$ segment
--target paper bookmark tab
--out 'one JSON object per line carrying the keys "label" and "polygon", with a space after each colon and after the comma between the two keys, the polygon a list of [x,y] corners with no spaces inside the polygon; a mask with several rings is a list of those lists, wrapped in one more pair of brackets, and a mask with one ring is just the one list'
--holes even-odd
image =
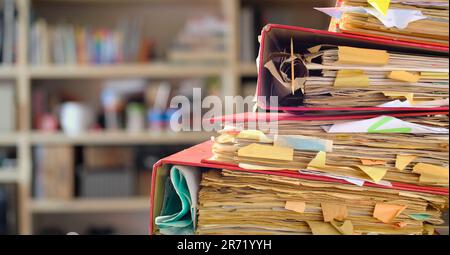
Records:
{"label": "paper bookmark tab", "polygon": [[329,223],[317,221],[306,221],[306,222],[309,226],[313,235],[340,235],[341,233],[334,227]]}
{"label": "paper bookmark tab", "polygon": [[367,0],[368,3],[385,16],[387,15],[389,8],[390,4],[390,0]]}
{"label": "paper bookmark tab", "polygon": [[323,216],[325,222],[330,222],[334,220],[335,219],[341,221],[343,221],[348,215],[347,208],[345,205],[341,205],[332,203],[321,203],[321,205]]}
{"label": "paper bookmark tab", "polygon": [[394,98],[394,99],[401,98],[405,98],[411,104],[415,103],[414,102],[414,93],[402,92],[397,92],[387,91],[383,91],[385,92],[381,92],[387,97]]}
{"label": "paper bookmark tab", "polygon": [[320,152],[318,151],[332,152],[333,145],[333,141],[331,140],[322,139],[314,137],[298,135],[276,135],[274,138],[274,145],[277,146],[288,147],[292,148],[296,150],[307,151],[313,151]]}
{"label": "paper bookmark tab", "polygon": [[320,51],[323,45],[317,45],[312,47],[311,47],[307,49],[310,53],[316,53]]}
{"label": "paper bookmark tab", "polygon": [[409,217],[415,220],[422,221],[424,221],[429,219],[432,217],[428,214],[420,213],[413,213],[415,214],[410,214]]}
{"label": "paper bookmark tab", "polygon": [[421,78],[425,79],[429,79],[448,80],[449,78],[449,73],[430,72],[429,72],[421,72],[420,75]]}
{"label": "paper bookmark tab", "polygon": [[387,172],[387,168],[376,167],[360,165],[357,165],[357,167],[363,171],[365,173],[376,183],[380,182]]}
{"label": "paper bookmark tab", "polygon": [[413,168],[413,173],[417,173],[421,175],[419,179],[419,182],[424,183],[449,184],[449,169],[444,167],[430,164],[422,163],[417,163]]}
{"label": "paper bookmark tab", "polygon": [[400,215],[400,214],[408,207],[404,205],[400,205],[381,203],[376,203],[375,208],[373,213],[373,217],[385,223],[390,223],[394,219]]}
{"label": "paper bookmark tab", "polygon": [[258,130],[243,130],[235,137],[241,139],[253,140],[261,142],[272,142],[272,140],[267,137],[262,131]]}
{"label": "paper bookmark tab", "polygon": [[434,175],[428,174],[421,174],[419,178],[419,182],[421,183],[434,184],[449,184],[449,182],[448,178],[444,178],[438,177]]}
{"label": "paper bookmark tab", "polygon": [[413,155],[402,155],[398,154],[396,158],[396,160],[395,167],[400,170],[404,170],[411,162],[417,158],[417,156]]}
{"label": "paper bookmark tab", "polygon": [[419,81],[420,77],[421,76],[417,73],[415,73],[404,71],[392,71],[388,76],[388,78],[395,80],[406,82],[415,83]]}
{"label": "paper bookmark tab", "polygon": [[361,163],[365,166],[383,165],[386,165],[387,162],[383,160],[366,159],[360,159]]}
{"label": "paper bookmark tab", "polygon": [[223,134],[219,136],[214,138],[214,141],[221,144],[230,143],[234,141],[234,136],[229,134],[225,134],[227,133]]}
{"label": "paper bookmark tab", "polygon": [[354,228],[352,222],[349,220],[344,221],[342,224],[338,222],[333,220],[332,222],[331,220],[331,225],[337,229],[341,234],[346,235],[353,235],[354,233]]}
{"label": "paper bookmark tab", "polygon": [[390,56],[388,52],[384,50],[378,50],[361,48],[342,46],[338,46],[338,59],[337,63],[340,64],[359,65],[382,66],[389,64],[389,58]]}
{"label": "paper bookmark tab", "polygon": [[326,166],[326,152],[321,151],[316,154],[316,155],[310,162],[308,165],[308,168],[322,168]]}
{"label": "paper bookmark tab", "polygon": [[297,213],[302,213],[304,212],[306,208],[306,204],[305,202],[295,201],[286,201],[285,208],[286,209],[292,211],[299,212]]}
{"label": "paper bookmark tab", "polygon": [[288,161],[293,161],[293,149],[291,148],[283,147],[279,146],[265,145],[253,143],[238,150],[238,157],[246,157],[257,158],[277,160]]}
{"label": "paper bookmark tab", "polygon": [[361,70],[339,70],[337,73],[334,84],[334,87],[368,87],[370,84],[370,80],[368,76]]}

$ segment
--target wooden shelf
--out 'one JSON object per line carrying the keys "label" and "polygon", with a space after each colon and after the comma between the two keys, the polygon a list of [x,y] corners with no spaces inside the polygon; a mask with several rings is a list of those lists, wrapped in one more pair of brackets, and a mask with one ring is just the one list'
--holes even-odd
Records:
{"label": "wooden shelf", "polygon": [[216,1],[218,2],[220,0],[191,0],[187,1],[183,0],[30,0],[33,2],[45,3],[58,4],[90,4],[94,3],[101,4],[108,4],[108,5],[112,3],[117,4],[123,4],[144,3],[177,3],[181,4],[204,3],[208,3],[212,1]]}
{"label": "wooden shelf", "polygon": [[15,146],[17,145],[19,140],[20,134],[16,133],[0,133],[0,146]]}
{"label": "wooden shelf", "polygon": [[42,200],[32,200],[30,204],[30,208],[33,213],[81,213],[104,212],[141,211],[148,211],[150,207],[150,200],[147,198],[122,198],[100,199],[90,199],[80,198],[68,201]]}
{"label": "wooden shelf", "polygon": [[18,70],[17,67],[13,66],[6,66],[0,65],[0,79],[14,79],[16,78],[18,74]]}
{"label": "wooden shelf", "polygon": [[257,76],[257,67],[255,63],[241,63],[239,66],[239,71],[242,77],[243,76]]}
{"label": "wooden shelf", "polygon": [[84,145],[91,145],[126,144],[140,145],[151,144],[169,145],[186,144],[194,144],[208,140],[214,133],[202,132],[171,133],[167,132],[157,133],[151,133],[150,131],[145,133],[138,133],[134,134],[125,132],[108,132],[88,133],[77,136],[68,136],[62,133],[49,133],[33,132],[30,136],[31,143],[35,145],[40,144],[61,144]]}
{"label": "wooden shelf", "polygon": [[13,169],[0,169],[0,183],[6,183],[17,182],[19,178],[17,170]]}
{"label": "wooden shelf", "polygon": [[36,79],[56,79],[91,78],[117,78],[132,77],[155,78],[178,78],[193,77],[216,76],[221,75],[224,69],[223,65],[210,65],[196,64],[188,65],[161,63],[153,63],[149,64],[131,64],[109,65],[81,66],[42,66],[30,67],[29,72],[31,78]]}

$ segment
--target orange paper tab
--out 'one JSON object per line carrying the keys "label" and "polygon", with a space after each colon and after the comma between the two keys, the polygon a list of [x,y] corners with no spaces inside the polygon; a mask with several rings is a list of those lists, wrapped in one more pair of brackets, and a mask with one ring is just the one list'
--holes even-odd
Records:
{"label": "orange paper tab", "polygon": [[407,206],[402,205],[398,205],[382,203],[377,203],[375,206],[374,212],[373,213],[373,217],[385,223],[390,223],[394,219],[401,214],[401,212],[407,208]]}
{"label": "orange paper tab", "polygon": [[321,206],[324,219],[325,222],[330,222],[335,219],[341,221],[342,221],[348,216],[347,207],[344,205],[335,204],[331,203],[321,203]]}
{"label": "orange paper tab", "polygon": [[362,164],[366,166],[381,165],[385,165],[387,162],[383,160],[379,160],[365,159],[360,159]]}
{"label": "orange paper tab", "polygon": [[306,203],[305,202],[291,201],[286,201],[285,208],[286,209],[292,211],[299,212],[297,213],[302,213],[304,212],[306,207]]}

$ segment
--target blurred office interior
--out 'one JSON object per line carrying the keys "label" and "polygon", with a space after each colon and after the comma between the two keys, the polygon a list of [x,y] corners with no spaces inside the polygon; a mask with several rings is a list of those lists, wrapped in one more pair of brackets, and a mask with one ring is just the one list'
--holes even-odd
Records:
{"label": "blurred office interior", "polygon": [[193,88],[202,88],[202,95],[236,95],[251,96],[255,93],[257,74],[255,61],[259,47],[257,38],[265,24],[274,23],[328,30],[329,20],[326,15],[318,15],[312,7],[325,7],[334,5],[333,0],[0,0],[0,223],[0,234],[65,234],[72,231],[81,234],[148,234],[151,166],[159,159],[210,138],[211,132],[173,132],[168,127],[168,122],[175,110],[168,107],[171,97],[182,95],[192,98]]}

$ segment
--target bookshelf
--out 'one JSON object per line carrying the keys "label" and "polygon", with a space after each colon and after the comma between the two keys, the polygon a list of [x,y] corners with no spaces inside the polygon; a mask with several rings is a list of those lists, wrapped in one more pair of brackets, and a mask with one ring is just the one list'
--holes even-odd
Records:
{"label": "bookshelf", "polygon": [[148,144],[169,145],[188,144],[192,144],[210,139],[213,134],[214,133],[202,132],[198,134],[192,132],[182,133],[169,133],[163,132],[159,134],[145,133],[128,133],[124,131],[122,132],[105,132],[89,133],[77,136],[68,136],[61,133],[50,134],[34,132],[30,135],[30,143],[34,145],[41,144],[60,144],[83,145],[143,145]]}
{"label": "bookshelf", "polygon": [[[132,134],[125,132],[99,132],[70,137],[60,132],[54,133],[43,133],[32,129],[31,121],[32,117],[31,94],[34,84],[54,80],[67,80],[125,78],[171,79],[175,78],[208,77],[220,77],[222,95],[235,95],[239,93],[242,79],[252,77],[256,83],[257,70],[255,62],[241,61],[240,50],[240,14],[243,7],[265,7],[270,10],[274,6],[301,12],[290,25],[299,25],[316,28],[327,29],[329,20],[321,15],[322,20],[309,15],[314,6],[332,6],[334,0],[162,0],[16,0],[19,39],[16,46],[16,62],[13,66],[0,65],[0,80],[12,80],[15,84],[17,115],[17,128],[15,132],[6,134],[0,132],[0,146],[14,146],[17,150],[17,170],[0,172],[0,183],[7,182],[17,183],[18,189],[18,225],[20,234],[30,234],[35,233],[33,229],[33,215],[52,213],[95,212],[149,211],[149,198],[87,199],[75,199],[67,201],[35,200],[31,196],[33,169],[32,146],[50,144],[79,146],[100,145],[155,145],[160,146],[198,143],[210,139],[212,133],[164,133],[158,134],[142,133]],[[184,20],[179,14],[188,11],[198,13],[208,9],[213,9],[224,17],[229,29],[225,37],[225,58],[223,64],[172,64],[159,59],[148,63],[99,65],[51,65],[37,66],[29,64],[28,51],[30,46],[29,37],[32,22],[32,15],[30,10],[33,5],[42,6],[40,14],[53,23],[66,14],[68,20],[80,20],[87,23],[99,20],[105,24],[112,23],[117,15],[128,11],[144,17],[146,26],[160,41],[156,53],[163,52],[169,43],[170,36]],[[283,21],[267,19],[271,23],[282,23]]]}

